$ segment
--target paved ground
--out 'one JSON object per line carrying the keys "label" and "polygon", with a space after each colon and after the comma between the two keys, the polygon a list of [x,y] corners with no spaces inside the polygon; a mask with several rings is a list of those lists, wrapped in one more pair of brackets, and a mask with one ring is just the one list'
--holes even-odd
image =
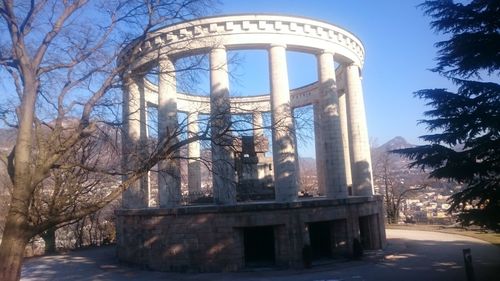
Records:
{"label": "paved ground", "polygon": [[387,229],[388,245],[384,252],[378,252],[361,261],[339,262],[314,267],[308,270],[288,270],[228,273],[198,274],[179,274],[144,271],[119,265],[114,257],[114,248],[110,247],[78,251],[65,255],[46,256],[27,260],[24,265],[22,272],[22,280],[69,280],[99,280],[103,281],[120,280],[177,280],[181,281],[198,280],[219,280],[224,281],[235,280],[258,281],[264,280],[283,281],[329,281],[352,280],[357,281],[388,280],[419,281],[424,280],[457,281],[466,280],[462,254],[462,248],[471,248],[474,268],[476,275],[476,281],[487,281],[500,280],[500,248],[480,240],[464,236],[433,232]]}

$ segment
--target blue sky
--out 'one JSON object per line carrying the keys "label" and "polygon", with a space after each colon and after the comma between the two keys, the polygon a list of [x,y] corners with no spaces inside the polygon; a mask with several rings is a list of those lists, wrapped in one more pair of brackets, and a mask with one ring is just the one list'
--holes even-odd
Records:
{"label": "blue sky", "polygon": [[[444,38],[429,28],[430,19],[417,6],[421,1],[403,0],[386,0],[372,1],[350,0],[311,0],[307,1],[291,0],[259,0],[245,1],[227,0],[222,2],[219,14],[246,13],[273,13],[303,16],[326,21],[349,30],[361,39],[365,47],[366,57],[363,73],[363,84],[369,134],[380,145],[396,136],[402,136],[412,143],[420,143],[418,136],[426,133],[425,128],[417,123],[425,109],[423,102],[413,97],[413,92],[425,88],[453,88],[449,81],[428,70],[435,65],[436,50],[434,43]],[[243,52],[241,56],[242,60],[238,66],[238,82],[231,83],[231,91],[254,94],[268,90],[266,52]],[[316,80],[315,57],[291,53],[288,56],[290,88],[294,88]],[[304,151],[306,155],[312,154]]]}
{"label": "blue sky", "polygon": [[[426,133],[425,128],[417,125],[417,121],[422,118],[422,113],[425,109],[423,102],[413,97],[413,92],[425,88],[453,88],[449,81],[428,70],[435,65],[436,50],[434,43],[444,38],[433,32],[429,26],[430,19],[416,6],[422,1],[408,0],[380,0],[374,1],[346,0],[221,0],[218,14],[251,13],[270,13],[303,16],[332,23],[350,31],[361,39],[365,47],[366,57],[363,72],[363,84],[369,135],[379,145],[396,136],[402,136],[412,143],[419,144],[418,136]],[[239,64],[230,65],[230,71],[237,78],[231,80],[230,89],[232,95],[269,93],[267,54],[265,50],[254,51],[238,52]],[[290,88],[296,88],[317,80],[315,56],[311,55],[288,52],[288,61]],[[299,147],[299,153],[303,156],[314,156],[314,148],[311,141],[307,147]],[[201,79],[203,92],[208,90],[208,79]],[[3,84],[0,88],[4,93],[6,89]]]}

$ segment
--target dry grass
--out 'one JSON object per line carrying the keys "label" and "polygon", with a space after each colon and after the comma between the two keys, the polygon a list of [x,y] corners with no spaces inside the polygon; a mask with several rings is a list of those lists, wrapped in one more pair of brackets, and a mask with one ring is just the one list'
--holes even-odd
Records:
{"label": "dry grass", "polygon": [[415,230],[430,231],[448,233],[456,234],[476,238],[490,243],[500,247],[500,233],[496,233],[491,231],[487,231],[476,229],[466,229],[458,227],[441,225],[429,225],[411,224],[406,225],[386,225],[386,228],[393,229],[402,229]]}

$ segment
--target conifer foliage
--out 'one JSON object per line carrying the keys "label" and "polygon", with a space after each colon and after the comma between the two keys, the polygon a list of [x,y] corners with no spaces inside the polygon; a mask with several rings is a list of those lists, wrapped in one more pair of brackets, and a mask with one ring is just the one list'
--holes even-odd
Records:
{"label": "conifer foliage", "polygon": [[419,137],[430,144],[394,151],[414,160],[410,165],[430,170],[430,177],[455,181],[463,186],[461,190],[450,197],[450,212],[457,213],[460,221],[466,225],[478,225],[500,232],[500,85],[491,81],[498,81],[500,61],[500,1],[490,0],[474,0],[467,3],[457,3],[451,0],[426,1],[420,5],[428,16],[432,18],[431,26],[436,31],[449,36],[448,40],[438,42],[437,66],[433,70],[453,81],[457,86],[456,92],[445,89],[426,89],[415,92],[415,96],[425,100],[429,110],[424,112],[426,119],[419,121],[427,127],[429,134]]}

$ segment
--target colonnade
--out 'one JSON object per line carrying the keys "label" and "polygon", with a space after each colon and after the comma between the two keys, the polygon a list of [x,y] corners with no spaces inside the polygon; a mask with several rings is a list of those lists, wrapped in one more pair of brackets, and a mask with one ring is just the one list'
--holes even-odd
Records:
{"label": "colonnade", "polygon": [[[348,186],[352,186],[352,196],[373,196],[371,173],[371,165],[359,66],[355,64],[344,64],[340,66],[344,82],[343,90],[338,87],[335,65],[334,52],[327,50],[317,52],[318,77],[316,98],[312,101],[315,121],[315,131],[316,161],[319,189],[327,198],[347,198],[348,194]],[[292,202],[297,200],[298,186],[297,150],[287,69],[286,52],[286,45],[273,44],[268,47],[269,60],[270,102],[272,129],[272,143],[275,196],[277,202]],[[233,153],[231,149],[232,137],[227,133],[231,123],[231,103],[227,64],[227,51],[223,46],[210,50],[210,127],[212,139],[212,162],[214,203],[225,205],[236,204],[236,191]],[[131,168],[142,161],[147,154],[142,150],[147,140],[145,105],[144,77],[130,76],[125,78],[124,107],[125,132],[124,137],[125,168]],[[166,56],[159,59],[158,96],[158,140],[170,147],[177,143],[179,133],[176,83],[174,63]],[[165,160],[159,162],[159,207],[174,207],[179,205],[181,197],[180,168],[177,149],[170,152]],[[125,190],[123,197],[123,208],[139,208],[149,206],[149,183],[146,175]],[[201,181],[200,162],[200,145],[198,140],[188,143],[188,187],[191,192],[200,190]],[[188,138],[198,135],[198,111],[188,112]],[[262,135],[262,112],[256,111],[253,117],[255,125],[255,135]]]}
{"label": "colonnade", "polygon": [[[199,134],[199,115],[208,115],[211,140],[214,203],[224,205],[236,204],[236,182],[232,147],[233,139],[228,130],[231,125],[231,114],[238,114],[238,108],[244,108],[245,114],[253,110],[254,136],[263,136],[262,113],[271,112],[273,165],[275,196],[277,202],[292,202],[297,200],[299,169],[293,114],[293,108],[305,105],[313,105],[317,176],[319,192],[328,198],[345,198],[349,196],[373,196],[371,164],[361,80],[361,69],[364,59],[364,49],[359,39],[353,34],[332,24],[305,18],[275,15],[251,14],[243,15],[212,17],[192,20],[171,25],[147,34],[142,40],[134,42],[122,50],[118,64],[127,65],[129,71],[123,76],[124,98],[123,168],[127,171],[135,171],[124,176],[123,180],[132,182],[123,195],[123,208],[148,208],[151,195],[147,162],[153,152],[148,146],[147,106],[158,107],[158,147],[176,148],[161,151],[160,155],[163,159],[158,163],[159,207],[169,208],[179,206],[181,198],[181,177],[179,159],[180,146],[188,148],[188,191],[194,193],[201,192],[200,141],[192,141],[184,145],[179,138],[178,111],[187,114],[187,138],[196,138]],[[227,50],[249,49],[266,49],[268,53],[270,92],[268,96],[238,98],[230,96],[227,61]],[[210,98],[177,93],[175,59],[202,53],[208,54],[210,62]],[[286,55],[287,50],[311,53],[317,56],[318,81],[308,87],[290,90],[289,84]],[[152,87],[142,74],[144,70],[158,67],[158,84]],[[135,176],[137,171],[142,171],[142,177]]]}

